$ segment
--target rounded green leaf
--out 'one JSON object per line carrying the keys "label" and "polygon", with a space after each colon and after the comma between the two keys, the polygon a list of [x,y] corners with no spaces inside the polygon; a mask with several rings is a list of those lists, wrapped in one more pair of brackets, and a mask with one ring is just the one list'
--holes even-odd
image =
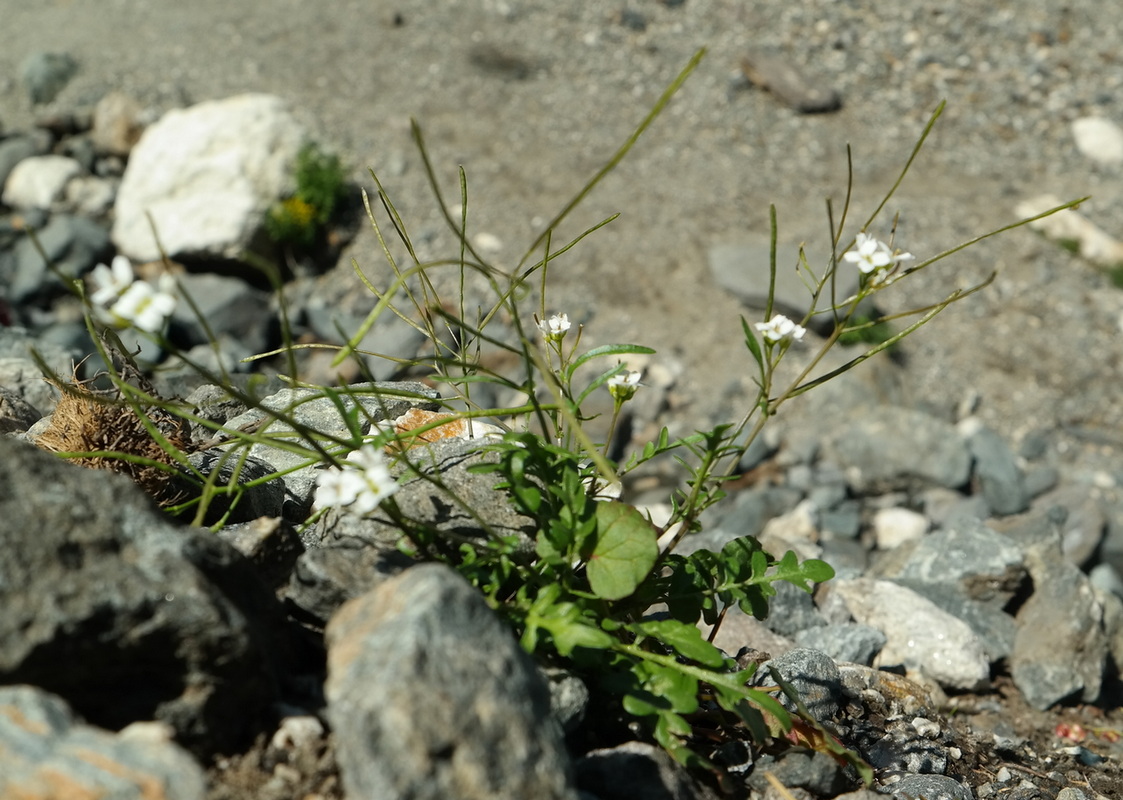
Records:
{"label": "rounded green leaf", "polygon": [[596,513],[596,543],[587,561],[587,573],[591,590],[601,599],[615,600],[629,596],[650,573],[658,557],[657,533],[651,524],[632,506],[616,501],[597,502]]}

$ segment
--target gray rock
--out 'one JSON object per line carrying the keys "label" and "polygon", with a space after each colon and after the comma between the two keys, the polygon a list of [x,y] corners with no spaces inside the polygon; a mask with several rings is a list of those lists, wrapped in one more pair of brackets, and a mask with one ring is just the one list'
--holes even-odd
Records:
{"label": "gray rock", "polygon": [[1010,656],[1013,650],[1017,628],[1014,618],[1002,610],[1002,604],[973,600],[961,589],[953,585],[897,578],[897,582],[917,593],[957,619],[967,623],[978,635],[991,662]]}
{"label": "gray rock", "polygon": [[57,400],[58,392],[43,380],[43,374],[32,358],[33,351],[41,357],[49,370],[62,377],[69,377],[74,367],[74,361],[71,351],[54,344],[38,340],[25,329],[0,327],[0,385],[16,392],[42,415],[52,412]]}
{"label": "gray rock", "polygon": [[180,747],[161,738],[158,731],[138,726],[114,734],[81,723],[63,700],[31,686],[0,686],[0,797],[13,798],[111,797],[115,800],[144,800],[157,797],[169,800],[202,800],[207,795],[204,770]]}
{"label": "gray rock", "polygon": [[1006,537],[979,522],[975,521],[950,530],[935,531],[921,539],[909,555],[899,571],[888,576],[911,583],[941,584],[960,590],[966,597],[992,605],[996,609],[1001,610],[1021,587],[1026,577],[1025,558],[1020,548]]}
{"label": "gray rock", "polygon": [[755,85],[768,91],[784,104],[801,113],[819,113],[832,112],[841,108],[842,100],[838,92],[825,84],[823,74],[812,76],[804,72],[792,59],[789,54],[780,54],[757,49],[752,50],[741,59],[741,68],[746,78]]}
{"label": "gray rock", "polygon": [[834,582],[832,591],[840,595],[857,621],[881,630],[887,636],[887,642],[875,662],[875,666],[903,666],[921,671],[944,686],[957,689],[976,690],[989,684],[989,662],[983,642],[971,627],[909,589],[889,581],[861,578]]}
{"label": "gray rock", "polygon": [[802,630],[795,634],[794,639],[799,647],[821,651],[836,661],[847,662],[865,665],[870,665],[886,642],[886,636],[875,628],[865,625],[848,623],[844,624],[815,627]]}
{"label": "gray rock", "polygon": [[882,405],[877,411],[842,427],[828,439],[824,449],[826,455],[845,469],[852,488],[861,493],[880,492],[895,488],[904,488],[915,482],[953,488],[961,487],[968,480],[971,461],[966,445],[953,426],[925,413],[913,409]]}
{"label": "gray rock", "polygon": [[1087,116],[1073,120],[1071,124],[1072,134],[1078,150],[1085,156],[1098,163],[1111,165],[1123,162],[1123,129],[1110,120],[1096,116]]}
{"label": "gray rock", "polygon": [[[438,533],[436,546],[454,553],[463,542],[482,542],[491,537],[519,537],[525,550],[533,549],[534,522],[517,511],[504,493],[495,490],[499,478],[493,474],[472,472],[471,468],[497,459],[496,454],[480,452],[477,440],[445,439],[407,451],[408,465],[400,461],[391,469],[401,486],[394,499],[410,521],[420,527]],[[400,528],[384,515],[375,512],[365,519],[339,513],[326,514],[317,524],[310,539],[314,542],[325,542],[349,535],[381,546],[393,546],[404,536]],[[441,487],[434,485],[434,478],[440,481]]]}
{"label": "gray rock", "polygon": [[631,800],[638,798],[649,800],[716,800],[717,796],[712,790],[699,784],[662,749],[647,743],[633,741],[615,747],[590,751],[576,763],[577,784],[583,791],[591,793],[600,800]]}
{"label": "gray rock", "polygon": [[157,512],[151,502],[127,477],[78,467],[25,444],[0,438],[0,516],[5,526],[5,546],[0,552],[0,682],[29,682],[62,696],[91,723],[115,729],[135,721],[157,719],[174,727],[179,741],[199,754],[233,746],[249,732],[256,719],[277,697],[276,676],[284,663],[285,649],[273,632],[280,610],[245,558],[207,531],[176,526]]}
{"label": "gray rock", "polygon": [[1035,499],[1033,509],[1044,511],[1057,507],[1064,509],[1064,520],[1060,524],[1064,557],[1077,566],[1084,567],[1092,561],[1098,551],[1106,533],[1107,520],[1101,502],[1090,487],[1074,484],[1065,484]]}
{"label": "gray rock", "polygon": [[121,156],[127,155],[139,139],[143,129],[141,106],[134,98],[120,91],[111,91],[101,98],[95,106],[92,119],[91,140],[97,151]]}
{"label": "gray rock", "polygon": [[3,186],[3,193],[2,197],[4,204],[17,209],[37,208],[48,209],[64,196],[67,184],[82,173],[82,166],[75,160],[66,156],[52,155],[31,156],[19,162],[11,172]]}
{"label": "gray rock", "polygon": [[788,512],[795,508],[801,498],[800,493],[783,487],[765,487],[737,493],[732,504],[719,516],[715,513],[710,515],[710,519],[704,524],[702,532],[684,538],[675,552],[685,555],[704,547],[718,553],[727,542],[743,536],[759,536],[769,520]]}
{"label": "gray rock", "polygon": [[[202,524],[213,525],[221,520],[228,524],[243,523],[263,517],[280,517],[284,513],[285,487],[283,479],[275,475],[276,470],[272,465],[260,459],[245,455],[244,451],[230,451],[216,448],[190,453],[187,458],[193,468],[216,487],[240,487],[236,493],[215,493],[209,497]],[[192,495],[198,496],[199,488],[193,486]],[[190,516],[197,510],[193,508],[186,513]]]}
{"label": "gray rock", "polygon": [[[806,648],[795,648],[764,663],[754,676],[754,682],[761,686],[770,683],[769,667],[774,668],[795,689],[806,708],[818,721],[830,721],[838,712],[843,695],[839,670],[833,659],[823,652]],[[784,695],[779,701],[788,709],[794,711],[796,705]]]}
{"label": "gray rock", "polygon": [[853,788],[853,782],[847,776],[844,768],[825,753],[793,749],[776,756],[764,756],[758,759],[748,783],[758,793],[765,796],[772,784],[765,776],[770,773],[784,786],[790,789],[805,789],[812,797],[833,797],[849,788]]}
{"label": "gray rock", "polygon": [[442,565],[428,564],[416,566],[341,608],[328,626],[327,714],[336,734],[338,763],[346,792],[353,797],[514,800],[525,798],[575,798],[571,769],[559,729],[550,712],[549,692],[541,675],[516,642],[510,629],[496,618],[477,591],[452,570]]}
{"label": "gray rock", "polygon": [[268,207],[292,188],[292,169],[305,135],[280,98],[261,94],[246,94],[170,112],[146,130],[132,151],[117,198],[112,239],[122,253],[141,263],[161,258],[148,216],[168,256],[236,259],[255,246]]}
{"label": "gray rock", "polygon": [[0,378],[0,434],[25,431],[41,418],[41,414],[16,391],[5,387]]}
{"label": "gray rock", "polygon": [[[408,358],[418,353],[422,346],[428,341],[423,332],[394,314],[385,313],[359,342],[357,349],[380,356],[360,356],[374,380],[390,380],[397,376],[402,367],[394,358]],[[301,306],[307,323],[316,335],[326,341],[341,343],[357,332],[364,321],[364,317],[349,313],[330,301],[330,289],[318,282],[312,289],[313,293]]]}
{"label": "gray rock", "polygon": [[785,636],[791,636],[799,631],[827,624],[825,620],[816,608],[812,595],[789,583],[782,581],[771,584],[777,593],[769,599],[769,615],[766,621],[769,627],[775,632]]}
{"label": "gray rock", "polygon": [[49,104],[77,73],[79,66],[77,61],[67,53],[36,52],[26,57],[20,64],[20,75],[23,86],[33,104]]}
{"label": "gray rock", "polygon": [[1020,513],[1028,509],[1030,497],[1023,475],[1016,462],[1013,452],[1004,440],[994,431],[980,425],[971,425],[974,429],[966,436],[967,446],[974,459],[974,477],[993,514],[1002,516]]}
{"label": "gray rock", "polygon": [[590,698],[590,694],[584,681],[576,675],[562,668],[554,667],[546,667],[541,670],[548,683],[551,703],[551,711],[562,730],[567,734],[577,729],[585,718]]}
{"label": "gray rock", "polygon": [[[28,237],[20,238],[13,251],[15,270],[9,289],[9,298],[16,303],[25,303],[41,297],[53,297],[65,292],[59,275],[69,279],[77,278],[89,271],[110,252],[109,236],[105,229],[89,219],[56,213],[45,226],[37,232],[37,239],[44,252],[39,251]],[[48,270],[44,254],[55,270]]]}
{"label": "gray rock", "polygon": [[1043,710],[1064,699],[1077,696],[1084,702],[1094,702],[1100,695],[1109,644],[1103,626],[1103,609],[1087,576],[1061,556],[1060,534],[1054,528],[1052,537],[1035,541],[1027,546],[1027,565],[1033,580],[1034,592],[1016,614],[1018,628],[1010,663],[1011,674],[1015,683],[1032,706]]}
{"label": "gray rock", "polygon": [[[268,347],[270,323],[276,318],[270,307],[270,293],[255,288],[239,278],[208,273],[182,275],[178,279],[179,293],[185,292],[194,303],[178,302],[171,318],[177,342],[183,349],[210,342],[213,337],[232,336],[248,355],[262,352]],[[199,315],[206,324],[205,328]]]}
{"label": "gray rock", "polygon": [[231,545],[254,565],[263,583],[275,590],[288,583],[296,561],[304,551],[304,546],[293,525],[278,517],[261,516],[248,522],[226,525],[216,532],[217,536]]}
{"label": "gray rock", "polygon": [[[228,430],[257,426],[257,432],[284,437],[299,445],[303,435],[296,433],[292,424],[272,419],[270,412],[279,412],[308,432],[350,438],[345,421],[336,405],[322,391],[301,388],[283,390],[260,400],[259,406],[227,421]],[[361,431],[367,435],[375,422],[395,419],[411,408],[434,409],[437,393],[423,384],[412,382],[354,384],[341,391],[341,399],[345,412],[349,413],[357,407],[361,408],[358,418]],[[273,445],[257,444],[250,447],[250,455],[272,466],[275,471],[291,470],[282,476],[285,486],[284,515],[295,521],[303,521],[311,504],[315,478],[322,464],[318,455],[301,453]]]}
{"label": "gray rock", "polygon": [[364,594],[416,562],[395,549],[392,543],[382,547],[364,540],[348,536],[336,536],[322,546],[315,546],[305,551],[296,561],[284,594],[287,601],[318,626],[324,626],[343,603]]}
{"label": "gray rock", "polygon": [[973,794],[970,788],[960,783],[953,778],[942,775],[906,775],[898,782],[888,787],[894,800],[974,800]]}

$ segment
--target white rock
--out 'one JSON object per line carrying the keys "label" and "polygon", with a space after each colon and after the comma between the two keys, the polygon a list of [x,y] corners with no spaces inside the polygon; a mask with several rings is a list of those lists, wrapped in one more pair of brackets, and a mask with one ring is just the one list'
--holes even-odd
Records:
{"label": "white rock", "polygon": [[989,664],[982,641],[968,625],[913,591],[890,581],[860,578],[836,581],[832,590],[843,599],[856,621],[881,630],[888,638],[876,661],[875,667],[903,665],[909,670],[918,670],[948,689],[979,690],[989,683]]}
{"label": "white rock", "polygon": [[[1123,262],[1123,243],[1098,227],[1074,209],[1066,209],[1030,223],[1032,229],[1039,231],[1049,239],[1063,244],[1074,243],[1080,255],[1096,266],[1111,269]],[[1016,213],[1023,218],[1035,216],[1060,205],[1061,201],[1056,196],[1045,194],[1020,203],[1016,208]]]}
{"label": "white rock", "polygon": [[161,257],[146,214],[151,215],[159,240],[170,256],[238,257],[250,246],[261,227],[266,209],[292,188],[292,166],[305,137],[303,131],[279,97],[261,94],[247,94],[171,112],[148,128],[133,149],[118,195],[112,239],[120,251],[135,261],[146,262]]}
{"label": "white rock", "polygon": [[10,173],[4,187],[2,201],[8,207],[23,209],[37,208],[44,209],[50,208],[53,202],[62,196],[69,181],[82,173],[82,167],[77,161],[69,157],[53,155],[31,157],[21,160]]}
{"label": "white rock", "polygon": [[1099,117],[1084,117],[1072,121],[1072,130],[1077,148],[1086,157],[1103,164],[1117,164],[1123,162],[1123,129],[1109,120]]}
{"label": "white rock", "polygon": [[920,539],[928,529],[928,519],[923,515],[905,508],[893,507],[878,510],[873,517],[872,524],[877,546],[880,550],[891,550],[903,544]]}
{"label": "white rock", "polygon": [[75,177],[66,185],[65,194],[65,205],[86,216],[98,216],[109,211],[113,204],[116,194],[116,182],[106,178],[88,175]]}

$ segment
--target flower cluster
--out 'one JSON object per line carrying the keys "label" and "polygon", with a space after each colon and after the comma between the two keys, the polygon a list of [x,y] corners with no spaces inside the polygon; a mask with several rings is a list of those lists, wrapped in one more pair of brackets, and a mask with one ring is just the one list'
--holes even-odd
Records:
{"label": "flower cluster", "polygon": [[90,297],[102,321],[117,328],[134,328],[149,333],[158,333],[176,308],[175,280],[166,273],[161,276],[157,287],[143,280],[135,279],[131,263],[125,256],[119,255],[112,259],[111,266],[99,263],[94,269],[91,276],[95,287]]}
{"label": "flower cluster", "polygon": [[350,453],[342,467],[330,467],[319,474],[316,483],[314,505],[316,509],[339,508],[360,516],[370,513],[400,488],[391,475],[384,455],[372,445],[367,445]]}
{"label": "flower cluster", "polygon": [[776,314],[766,323],[756,323],[754,327],[760,332],[766,341],[776,343],[802,339],[806,332],[805,328],[797,324],[782,314]]}
{"label": "flower cluster", "polygon": [[547,320],[538,321],[538,327],[548,341],[556,344],[561,342],[571,327],[571,324],[566,313],[552,315]]}
{"label": "flower cluster", "polygon": [[911,253],[894,251],[886,244],[864,233],[857,233],[855,249],[845,253],[842,258],[849,263],[855,264],[861,273],[868,275],[874,284],[890,283],[889,277],[900,263],[915,259]]}

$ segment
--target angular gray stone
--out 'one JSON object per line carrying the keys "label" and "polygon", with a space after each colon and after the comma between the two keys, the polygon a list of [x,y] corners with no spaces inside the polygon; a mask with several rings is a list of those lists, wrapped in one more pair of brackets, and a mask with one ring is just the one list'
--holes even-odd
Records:
{"label": "angular gray stone", "polygon": [[[67,278],[76,278],[86,273],[107,256],[110,249],[109,234],[103,227],[84,217],[57,214],[52,216],[46,226],[36,232],[42,253],[28,237],[20,238],[14,249],[15,271],[9,290],[9,298],[16,303],[30,302],[37,299],[54,297],[65,292],[59,274]],[[49,271],[43,257],[44,253],[54,269]]]}
{"label": "angular gray stone", "polygon": [[51,145],[51,138],[49,133],[40,129],[32,134],[12,136],[0,141],[0,190],[4,185],[9,175],[18,163],[26,158],[47,152]]}
{"label": "angular gray stone", "polygon": [[995,431],[977,424],[966,437],[968,448],[974,459],[974,477],[993,515],[1003,516],[1020,513],[1028,509],[1030,497],[1023,475],[1008,444]]}
{"label": "angular gray stone", "polygon": [[1087,576],[1061,556],[1060,535],[1054,528],[1052,537],[1037,541],[1027,546],[1027,565],[1033,580],[1034,592],[1018,611],[1016,617],[1018,628],[1010,661],[1011,676],[1032,707],[1044,710],[1066,698],[1078,697],[1084,702],[1095,702],[1100,695],[1109,646],[1103,619],[1104,611]]}
{"label": "angular gray stone", "polygon": [[209,273],[179,275],[177,294],[187,293],[193,304],[180,301],[171,317],[177,343],[183,349],[211,342],[212,337],[232,336],[247,354],[262,353],[268,345],[270,324],[276,317],[270,306],[270,294],[252,286],[240,278]]}
{"label": "angular gray stone", "polygon": [[870,665],[886,641],[886,637],[881,631],[866,625],[847,623],[848,624],[819,626],[802,630],[795,634],[794,639],[799,647],[821,651],[836,661]]}
{"label": "angular gray stone", "polygon": [[180,742],[199,754],[225,749],[239,743],[278,695],[277,676],[286,659],[286,648],[275,632],[280,608],[243,557],[208,531],[177,526],[159,513],[148,497],[125,476],[78,467],[23,443],[0,437],[0,517],[4,522],[4,547],[0,549],[0,683],[31,683],[62,696],[92,724],[115,729],[135,721],[155,719],[172,725]]}
{"label": "angular gray stone", "polygon": [[[775,668],[798,694],[800,699],[814,718],[820,721],[830,721],[838,712],[843,696],[839,670],[833,659],[823,652],[806,648],[796,648],[763,663],[754,676],[754,682],[758,685],[770,685],[769,667]],[[780,701],[785,707],[794,712],[795,704],[785,696],[781,696]]]}
{"label": "angular gray stone", "polygon": [[147,215],[151,216],[158,238],[169,256],[236,259],[255,246],[268,207],[292,188],[294,160],[304,140],[304,133],[279,97],[261,94],[245,94],[171,111],[145,131],[133,149],[118,193],[112,237],[119,250],[135,261],[146,262],[161,258]]}
{"label": "angular gray stone", "polygon": [[391,541],[382,546],[352,536],[334,536],[320,546],[314,546],[304,552],[294,563],[284,595],[287,601],[319,626],[326,625],[331,616],[347,601],[362,595],[415,563],[412,559],[395,549]]}
{"label": "angular gray stone", "polygon": [[912,590],[889,581],[861,578],[834,582],[832,590],[842,597],[857,622],[882,630],[888,640],[875,662],[875,666],[890,666],[899,665],[918,670],[944,686],[957,689],[976,690],[989,684],[989,662],[983,642],[970,626],[944,611]]}
{"label": "angular gray stone", "polygon": [[890,787],[894,800],[918,800],[922,798],[926,800],[975,800],[971,789],[949,776],[941,775],[924,774],[918,775],[914,774],[905,776]]}
{"label": "angular gray stone", "polygon": [[570,765],[559,728],[550,711],[550,697],[544,679],[514,639],[512,631],[491,612],[481,595],[456,573],[441,564],[421,564],[343,606],[328,626],[327,714],[336,734],[337,753],[343,784],[349,796],[425,800],[505,800],[575,798]]}
{"label": "angular gray stone", "polygon": [[600,800],[633,800],[638,797],[647,800],[716,800],[717,796],[712,790],[698,783],[662,749],[644,742],[632,741],[615,747],[590,751],[576,763],[577,785]]}
{"label": "angular gray stone", "polygon": [[0,798],[112,798],[116,800],[202,800],[207,795],[204,771],[183,749],[137,726],[115,734],[81,723],[62,699],[29,685],[0,687]]}
{"label": "angular gray stone", "polygon": [[976,520],[953,529],[934,531],[921,539],[906,559],[900,570],[888,576],[903,581],[914,583],[940,584],[960,590],[967,598],[987,603],[1000,611],[1019,590],[1026,577],[1025,558],[1021,549],[1007,537]]}
{"label": "angular gray stone", "polygon": [[843,468],[853,489],[862,493],[884,491],[895,488],[905,488],[917,481],[955,489],[965,484],[969,477],[971,460],[965,443],[952,425],[920,411],[894,406],[879,406],[875,412],[842,426],[829,438],[824,447],[824,455]]}

